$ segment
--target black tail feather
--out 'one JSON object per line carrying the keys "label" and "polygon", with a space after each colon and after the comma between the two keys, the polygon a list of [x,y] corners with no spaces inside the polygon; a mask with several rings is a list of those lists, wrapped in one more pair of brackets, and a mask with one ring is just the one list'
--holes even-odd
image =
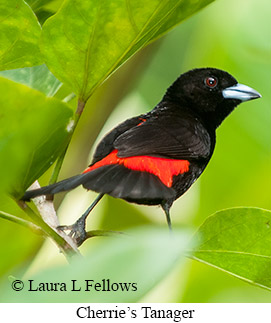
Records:
{"label": "black tail feather", "polygon": [[28,201],[32,198],[43,195],[55,194],[59,192],[68,191],[82,184],[84,188],[100,193],[108,194],[114,197],[141,204],[159,204],[164,200],[173,200],[175,197],[175,192],[172,188],[168,187],[161,182],[159,178],[152,174],[145,172],[131,170],[121,165],[116,164],[114,165],[106,165],[88,172],[64,180],[57,183],[33,190],[26,191],[21,200]]}
{"label": "black tail feather", "polygon": [[27,201],[38,196],[45,195],[54,194],[65,191],[68,191],[75,188],[83,183],[85,178],[87,174],[80,174],[64,180],[57,183],[53,184],[33,190],[26,191],[24,195],[21,199],[22,200]]}

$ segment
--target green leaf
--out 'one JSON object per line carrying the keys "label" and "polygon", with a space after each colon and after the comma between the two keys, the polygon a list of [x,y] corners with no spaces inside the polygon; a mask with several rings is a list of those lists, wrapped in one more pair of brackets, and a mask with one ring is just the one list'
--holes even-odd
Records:
{"label": "green leaf", "polygon": [[42,59],[38,44],[40,36],[41,29],[36,17],[29,6],[23,0],[0,0],[0,45],[1,43],[0,52],[0,70],[4,70],[36,65],[43,63],[43,59]]}
{"label": "green leaf", "polygon": [[35,11],[36,11],[40,9],[44,6],[45,6],[51,2],[55,0],[26,0],[26,2],[30,5],[34,12]]}
{"label": "green leaf", "polygon": [[194,238],[197,248],[193,250],[192,257],[200,261],[213,266],[250,283],[271,290],[271,226],[271,212],[266,210],[255,208],[245,208],[239,207],[220,211],[209,217],[199,229]]}
{"label": "green leaf", "polygon": [[[0,223],[0,260],[1,258],[0,275],[0,281],[4,274],[8,274],[13,273],[15,269],[25,271],[27,267],[32,260],[44,240],[42,236],[34,234],[24,227],[5,220],[1,216]],[[0,199],[1,210],[4,210],[10,214],[15,214],[23,223],[23,219],[28,220],[30,218],[26,218],[25,214],[11,197],[5,194],[4,195],[1,190]],[[2,184],[2,176],[1,178],[1,186]]]}
{"label": "green leaf", "polygon": [[43,10],[43,9],[47,10],[47,9],[55,13],[65,0],[26,0],[26,1],[31,7],[33,11],[37,13],[39,10]]}
{"label": "green leaf", "polygon": [[0,72],[0,76],[7,78],[16,82],[26,85],[43,93],[47,96],[54,96],[61,86],[61,82],[50,72],[45,64],[36,66],[10,70]]}
{"label": "green leaf", "polygon": [[[100,243],[93,248],[92,252],[85,255],[84,259],[76,259],[70,266],[60,267],[45,271],[27,279],[33,279],[36,285],[42,282],[57,282],[66,284],[66,291],[44,292],[28,292],[29,282],[25,280],[25,289],[19,293],[12,291],[8,281],[6,286],[1,286],[1,293],[0,300],[16,302],[53,302],[61,299],[61,302],[72,302],[76,299],[77,302],[137,302],[165,277],[169,274],[178,261],[182,259],[183,253],[187,245],[190,234],[186,231],[175,230],[174,235],[169,234],[168,229],[154,228],[139,228],[139,229],[131,231],[126,235],[122,235],[114,238],[110,237],[100,239]],[[92,285],[96,284],[103,284],[104,279],[106,287],[109,279],[109,285],[114,285],[110,292],[101,290],[101,286],[97,285],[97,291],[92,287],[86,292],[87,280],[93,280]],[[120,283],[134,284],[135,288],[130,285],[129,291],[121,291],[120,287],[116,290]],[[72,291],[72,280],[77,280],[75,285],[77,289],[81,288],[81,291]]]}
{"label": "green leaf", "polygon": [[41,49],[45,57],[46,62],[52,72],[64,83],[68,84],[81,100],[86,101],[92,93],[105,79],[138,50],[165,33],[186,18],[214,0],[170,0],[166,1],[154,0],[147,1],[139,0],[103,0],[99,1],[93,0],[88,1],[74,0],[67,0],[56,15],[47,20],[43,27]]}
{"label": "green leaf", "polygon": [[14,195],[20,194],[51,165],[62,151],[69,136],[68,126],[72,113],[71,109],[65,104],[53,98],[48,98],[43,94],[25,86],[0,77],[0,104],[1,108],[0,127],[0,167],[1,189],[5,190],[7,189],[12,190]]}
{"label": "green leaf", "polygon": [[26,0],[26,2],[30,5],[32,9],[35,13],[41,25],[51,16],[54,15],[61,5],[64,0]]}

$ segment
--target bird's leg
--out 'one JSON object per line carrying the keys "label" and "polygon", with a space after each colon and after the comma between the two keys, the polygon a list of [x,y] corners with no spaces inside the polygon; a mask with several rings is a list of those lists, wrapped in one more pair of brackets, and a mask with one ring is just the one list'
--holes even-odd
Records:
{"label": "bird's leg", "polygon": [[64,230],[69,230],[69,236],[76,242],[77,246],[79,246],[86,240],[87,236],[86,229],[85,231],[86,224],[86,220],[89,214],[98,203],[100,201],[104,194],[100,193],[96,199],[94,201],[82,215],[73,225],[69,225],[59,226],[56,229],[66,231]]}
{"label": "bird's leg", "polygon": [[165,213],[167,221],[168,227],[170,232],[172,232],[172,228],[170,216],[170,208],[172,204],[172,201],[171,203],[167,202],[165,202],[161,204],[162,207]]}

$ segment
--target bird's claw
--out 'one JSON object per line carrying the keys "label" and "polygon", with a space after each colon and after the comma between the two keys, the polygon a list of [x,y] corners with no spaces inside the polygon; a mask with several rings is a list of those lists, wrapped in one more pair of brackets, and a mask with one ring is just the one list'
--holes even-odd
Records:
{"label": "bird's claw", "polygon": [[57,229],[64,232],[67,231],[69,231],[68,236],[71,237],[78,247],[86,240],[87,236],[87,234],[85,228],[85,222],[80,221],[80,219],[77,221],[72,225],[68,225],[58,226]]}

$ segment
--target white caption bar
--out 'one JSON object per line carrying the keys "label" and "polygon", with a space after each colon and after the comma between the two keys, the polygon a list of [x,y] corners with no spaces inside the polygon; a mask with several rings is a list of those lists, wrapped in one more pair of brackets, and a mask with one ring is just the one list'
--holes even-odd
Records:
{"label": "white caption bar", "polygon": [[248,323],[252,322],[271,323],[271,317],[270,304],[220,304],[174,303],[123,303],[119,304],[109,303],[111,304],[95,303],[91,304],[63,303],[58,304],[52,303],[47,304],[12,303],[4,303],[0,305],[0,318],[1,322],[14,322],[27,321],[28,323],[37,322],[41,323],[56,322],[120,322],[166,322],[213,323],[244,322]]}

